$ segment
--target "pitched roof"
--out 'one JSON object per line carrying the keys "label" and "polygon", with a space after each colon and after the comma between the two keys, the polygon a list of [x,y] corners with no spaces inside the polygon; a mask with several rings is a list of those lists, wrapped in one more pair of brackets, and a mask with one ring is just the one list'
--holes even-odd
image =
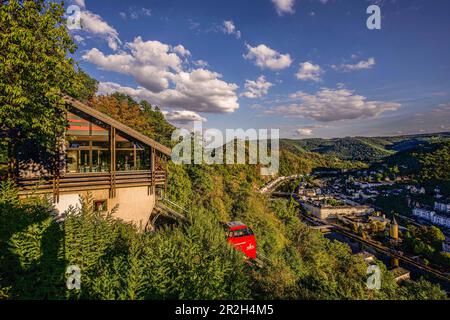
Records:
{"label": "pitched roof", "polygon": [[129,127],[116,120],[101,112],[69,96],[65,96],[64,100],[74,108],[95,118],[121,131],[145,144],[154,148],[167,156],[171,156],[171,149],[165,146]]}

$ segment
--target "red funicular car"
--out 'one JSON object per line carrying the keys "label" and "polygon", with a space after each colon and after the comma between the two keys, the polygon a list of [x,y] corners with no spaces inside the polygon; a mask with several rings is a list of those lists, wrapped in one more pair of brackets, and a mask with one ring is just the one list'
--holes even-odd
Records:
{"label": "red funicular car", "polygon": [[257,255],[256,250],[256,238],[252,230],[243,223],[238,221],[233,222],[229,222],[224,224],[227,241],[234,246],[234,248],[238,250],[243,252],[248,258],[252,259],[256,259]]}

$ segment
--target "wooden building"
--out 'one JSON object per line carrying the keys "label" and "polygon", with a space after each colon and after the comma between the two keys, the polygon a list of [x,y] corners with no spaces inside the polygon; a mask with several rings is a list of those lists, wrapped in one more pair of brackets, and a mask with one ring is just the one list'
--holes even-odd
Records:
{"label": "wooden building", "polygon": [[24,163],[20,164],[18,181],[21,195],[49,193],[52,195],[56,209],[61,214],[71,206],[79,205],[79,196],[85,196],[90,192],[94,202],[94,209],[104,211],[116,208],[114,215],[127,222],[131,221],[142,228],[147,224],[156,202],[157,189],[165,189],[167,181],[167,161],[171,153],[169,148],[138,132],[102,113],[82,103],[71,98],[66,98],[68,105],[67,118],[69,125],[61,141],[60,164],[57,170],[45,170],[39,167],[39,163]]}

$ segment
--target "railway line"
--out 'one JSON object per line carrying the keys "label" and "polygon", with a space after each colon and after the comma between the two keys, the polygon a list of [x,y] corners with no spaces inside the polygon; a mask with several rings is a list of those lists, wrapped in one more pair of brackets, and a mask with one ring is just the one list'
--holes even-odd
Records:
{"label": "railway line", "polygon": [[404,254],[403,252],[394,250],[369,239],[365,239],[347,230],[341,226],[334,223],[325,222],[315,218],[306,215],[300,212],[300,214],[303,218],[316,226],[332,226],[334,231],[343,235],[346,237],[363,244],[368,247],[388,256],[395,258],[404,263],[415,267],[419,269],[427,272],[439,279],[450,283],[450,277],[445,273],[441,271],[431,267],[418,262],[410,257]]}

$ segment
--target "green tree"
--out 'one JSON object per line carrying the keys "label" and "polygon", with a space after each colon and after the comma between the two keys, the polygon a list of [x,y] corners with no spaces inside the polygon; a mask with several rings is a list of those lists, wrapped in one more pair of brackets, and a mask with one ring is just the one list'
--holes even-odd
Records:
{"label": "green tree", "polygon": [[26,140],[31,140],[45,151],[51,153],[55,148],[56,140],[65,128],[65,106],[63,95],[72,93],[74,89],[81,86],[77,82],[76,69],[74,60],[67,55],[74,53],[75,47],[64,23],[64,9],[62,4],[40,0],[10,0],[3,2],[0,6],[0,124],[8,147],[9,169],[10,175],[16,165],[15,157],[18,146]]}

